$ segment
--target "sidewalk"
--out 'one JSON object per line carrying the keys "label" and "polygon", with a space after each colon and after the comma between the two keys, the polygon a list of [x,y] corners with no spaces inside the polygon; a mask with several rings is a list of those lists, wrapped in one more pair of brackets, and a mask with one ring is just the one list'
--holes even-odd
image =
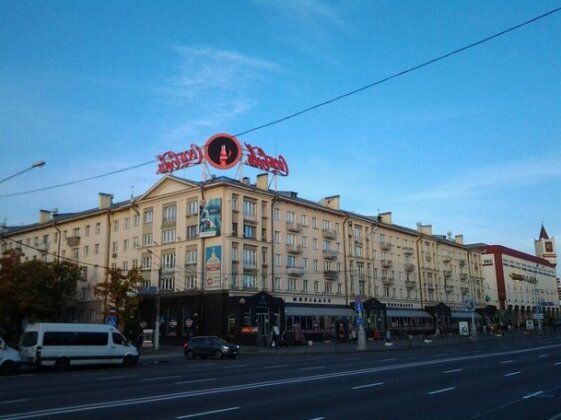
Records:
{"label": "sidewalk", "polygon": [[[471,338],[454,335],[448,336],[440,336],[424,339],[420,337],[404,338],[389,341],[379,340],[375,342],[367,340],[364,352],[384,352],[401,349],[406,349],[428,347],[437,347],[447,345],[473,345],[479,341],[500,340],[503,338],[514,337],[518,335],[510,335],[506,336],[496,335],[481,335],[476,337],[476,340],[471,340]],[[240,346],[240,356],[249,355],[261,355],[265,356],[286,355],[301,355],[306,354],[310,355],[340,353],[353,353],[357,352],[358,344],[326,342],[314,342],[310,345],[280,347],[275,349],[270,349],[265,347],[247,346]],[[179,358],[180,360],[184,358],[182,345],[161,345],[159,351],[152,348],[141,349],[140,362],[147,361],[156,362]]]}

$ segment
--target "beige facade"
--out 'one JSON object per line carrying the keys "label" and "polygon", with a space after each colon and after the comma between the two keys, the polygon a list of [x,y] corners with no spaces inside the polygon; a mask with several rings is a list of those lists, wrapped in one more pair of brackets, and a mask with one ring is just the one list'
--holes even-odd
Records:
{"label": "beige facade", "polygon": [[[413,230],[393,224],[390,212],[374,217],[361,216],[340,209],[338,196],[328,197],[318,203],[299,198],[296,193],[269,191],[267,175],[259,176],[256,184],[224,178],[213,178],[201,184],[167,175],[140,197],[120,203],[112,203],[112,195],[100,194],[98,208],[71,214],[41,211],[39,223],[5,230],[1,244],[3,250],[21,246],[27,260],[37,258],[48,262],[62,257],[83,266],[84,278],[78,288],[74,318],[85,321],[100,321],[106,303],[94,299],[93,290],[95,284],[106,281],[107,268],[142,268],[147,287],[171,294],[184,295],[220,291],[232,296],[244,296],[262,291],[283,299],[286,305],[333,307],[349,306],[360,296],[362,300],[374,299],[386,305],[388,309],[424,309],[443,303],[453,311],[463,311],[466,298],[473,298],[480,309],[486,305],[480,253],[463,245],[463,237],[434,236],[430,226],[419,225]],[[210,213],[207,224],[201,224],[201,208]]]}

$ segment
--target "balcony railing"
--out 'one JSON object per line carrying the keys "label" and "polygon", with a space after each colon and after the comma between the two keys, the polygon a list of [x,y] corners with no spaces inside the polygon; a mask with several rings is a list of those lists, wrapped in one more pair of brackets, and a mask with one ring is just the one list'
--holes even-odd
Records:
{"label": "balcony railing", "polygon": [[404,255],[409,256],[413,255],[414,251],[415,250],[411,247],[404,247],[403,249]]}
{"label": "balcony railing", "polygon": [[333,260],[337,259],[338,257],[339,251],[325,250],[324,249],[323,254],[324,259]]}
{"label": "balcony railing", "polygon": [[388,242],[382,241],[379,244],[381,250],[388,251],[392,248],[393,244]]}
{"label": "balcony railing", "polygon": [[383,286],[389,286],[393,285],[394,281],[394,277],[381,277],[381,279]]}
{"label": "balcony railing", "polygon": [[417,282],[413,280],[406,280],[405,283],[406,288],[409,289],[415,289],[417,285]]}
{"label": "balcony railing", "polygon": [[454,291],[454,286],[452,285],[446,285],[445,287],[445,291],[448,293],[450,293]]}
{"label": "balcony railing", "polygon": [[335,239],[337,235],[337,232],[333,230],[329,229],[322,229],[322,234],[323,238],[328,239]]}
{"label": "balcony railing", "polygon": [[445,255],[442,257],[442,261],[445,263],[449,263],[451,261],[451,257],[449,255]]}
{"label": "balcony railing", "polygon": [[324,278],[327,280],[338,280],[338,272],[333,270],[327,270],[325,271],[324,272]]}
{"label": "balcony railing", "polygon": [[447,269],[444,269],[442,272],[444,277],[447,278],[451,277],[452,275],[452,271]]}
{"label": "balcony railing", "polygon": [[49,248],[49,243],[47,242],[42,242],[35,245],[36,249],[42,252],[48,252]]}
{"label": "balcony railing", "polygon": [[298,223],[292,222],[286,222],[286,227],[288,231],[297,233],[302,231],[302,225]]}
{"label": "balcony railing", "polygon": [[393,261],[390,259],[381,259],[380,262],[382,267],[384,268],[388,268],[392,266],[393,265]]}
{"label": "balcony railing", "polygon": [[80,243],[80,236],[70,236],[72,237],[67,237],[67,245],[71,247],[78,246]]}
{"label": "balcony railing", "polygon": [[410,272],[414,270],[415,268],[415,264],[411,263],[405,263],[404,266],[405,271]]}
{"label": "balcony railing", "polygon": [[464,272],[460,273],[460,275],[459,275],[461,280],[465,280],[464,281],[468,279],[468,273],[462,273]]}
{"label": "balcony railing", "polygon": [[288,266],[286,267],[287,271],[287,274],[291,276],[300,276],[304,275],[304,269],[301,267]]}
{"label": "balcony railing", "polygon": [[287,252],[291,254],[298,254],[302,253],[303,249],[302,245],[288,244],[287,243],[286,248]]}

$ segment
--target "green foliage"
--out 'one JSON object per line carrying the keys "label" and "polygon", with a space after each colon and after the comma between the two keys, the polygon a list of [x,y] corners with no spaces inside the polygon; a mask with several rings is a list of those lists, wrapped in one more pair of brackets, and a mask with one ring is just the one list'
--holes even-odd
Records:
{"label": "green foliage", "polygon": [[0,325],[13,334],[20,329],[22,320],[26,318],[32,321],[54,321],[60,319],[66,306],[75,296],[77,283],[81,276],[81,268],[75,264],[68,262],[45,262],[37,260],[21,262],[21,250],[11,250],[4,253],[0,259]]}
{"label": "green foliage", "polygon": [[121,326],[127,323],[134,318],[136,314],[141,301],[140,289],[144,280],[141,272],[137,269],[128,270],[125,274],[121,269],[114,269],[109,272],[108,281],[96,285],[94,291],[95,296],[104,300],[109,306],[114,307],[117,311]]}

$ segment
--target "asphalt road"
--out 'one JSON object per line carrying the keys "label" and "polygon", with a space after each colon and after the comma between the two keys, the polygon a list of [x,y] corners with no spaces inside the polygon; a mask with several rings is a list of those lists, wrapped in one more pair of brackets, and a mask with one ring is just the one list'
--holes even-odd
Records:
{"label": "asphalt road", "polygon": [[561,337],[552,335],[542,335],[448,346],[378,352],[358,352],[314,354],[246,354],[234,360],[185,360],[180,354],[149,360],[134,368],[104,367],[73,370],[65,373],[27,370],[15,376],[0,378],[0,419],[38,418],[43,417],[93,419],[111,418],[136,419],[227,418],[346,419],[359,416],[373,419],[561,419]]}

